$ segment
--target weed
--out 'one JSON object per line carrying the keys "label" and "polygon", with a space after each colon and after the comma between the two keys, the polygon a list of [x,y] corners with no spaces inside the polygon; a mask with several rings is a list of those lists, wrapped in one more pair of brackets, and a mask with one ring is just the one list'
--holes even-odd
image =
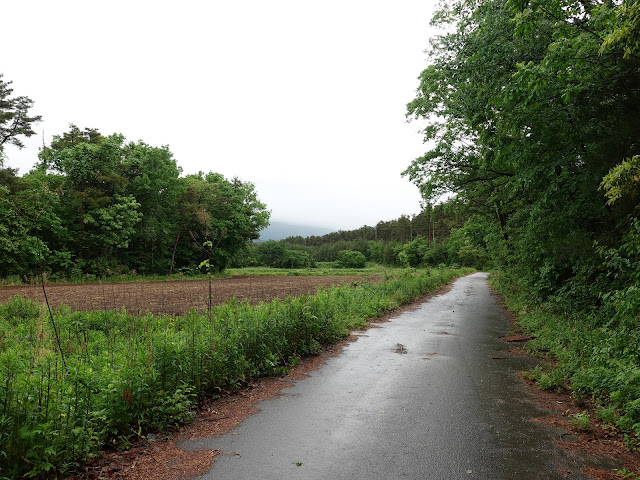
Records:
{"label": "weed", "polygon": [[626,469],[616,469],[612,470],[618,475],[622,476],[623,479],[634,480],[640,480],[640,476],[630,471],[625,468]]}
{"label": "weed", "polygon": [[619,428],[626,433],[632,444],[640,439],[640,368],[637,360],[640,356],[640,324],[637,319],[640,308],[640,289],[633,287],[608,293],[602,296],[600,305],[592,306],[586,311],[567,307],[566,301],[560,298],[541,303],[534,298],[527,296],[518,286],[518,280],[502,273],[489,279],[492,287],[506,298],[505,304],[512,312],[518,312],[518,326],[528,334],[536,338],[528,343],[527,348],[533,354],[554,358],[557,367],[550,371],[538,370],[536,379],[541,388],[560,389],[570,384],[577,397],[589,396],[601,405],[597,414],[604,421]]}
{"label": "weed", "polygon": [[613,406],[606,407],[602,406],[597,408],[596,413],[597,417],[601,420],[607,424],[614,425],[616,424],[619,418],[619,414]]}
{"label": "weed", "polygon": [[570,415],[570,424],[579,431],[583,432],[587,432],[591,430],[590,416],[588,412],[584,411],[579,413]]}

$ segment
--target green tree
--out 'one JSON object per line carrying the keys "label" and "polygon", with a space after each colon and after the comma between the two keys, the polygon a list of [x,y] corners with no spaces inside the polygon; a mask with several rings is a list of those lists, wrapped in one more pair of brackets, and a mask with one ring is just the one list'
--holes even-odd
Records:
{"label": "green tree", "polygon": [[259,244],[256,248],[256,255],[258,260],[261,265],[278,268],[284,264],[286,254],[286,250],[282,244],[278,241],[270,240]]}
{"label": "green tree", "polygon": [[370,240],[368,243],[366,256],[370,260],[377,263],[383,263],[383,242]]}
{"label": "green tree", "polygon": [[506,248],[498,248],[500,264],[516,269],[524,283],[544,298],[572,279],[578,271],[595,275],[599,261],[592,241],[620,242],[619,225],[629,212],[606,208],[598,188],[604,175],[624,158],[630,158],[637,152],[640,129],[638,90],[640,83],[639,59],[615,48],[602,54],[603,41],[612,30],[619,5],[579,2],[496,0],[486,2],[464,1],[443,7],[434,17],[434,23],[447,31],[434,40],[430,53],[431,65],[421,73],[418,95],[408,106],[409,115],[426,121],[425,138],[433,147],[410,165],[405,174],[420,187],[425,200],[432,201],[451,192],[476,215],[494,219]]}
{"label": "green tree", "polygon": [[607,202],[610,206],[626,196],[632,201],[637,203],[637,196],[640,185],[640,155],[635,155],[634,157],[625,159],[622,163],[612,168],[603,179],[600,188],[605,190],[605,194],[607,198]]}
{"label": "green tree", "polygon": [[12,97],[13,90],[10,86],[13,82],[3,80],[3,74],[0,73],[0,167],[2,167],[4,158],[4,149],[5,145],[13,145],[22,149],[24,145],[21,137],[30,137],[35,134],[32,127],[34,123],[41,121],[41,116],[37,115],[33,116],[29,116],[29,111],[33,105],[33,101],[29,98],[25,96]]}
{"label": "green tree", "polygon": [[40,154],[41,163],[38,168],[42,171],[50,171],[61,180],[59,193],[60,201],[56,210],[66,227],[66,237],[63,242],[77,260],[79,268],[94,273],[104,274],[122,264],[118,252],[128,248],[135,231],[135,227],[141,220],[140,205],[134,196],[126,192],[128,180],[124,175],[126,167],[123,152],[124,136],[117,134],[105,137],[92,128],[82,131],[72,125],[69,132],[55,137],[50,146],[43,148]]}
{"label": "green tree", "polygon": [[[211,172],[205,175],[201,172],[196,175],[190,175],[184,178],[183,213],[181,225],[178,229],[176,248],[177,252],[176,265],[181,266],[197,264],[204,259],[199,245],[206,241],[211,241],[214,247],[211,253],[211,268],[215,271],[222,271],[239,252],[247,248],[248,242],[259,239],[259,232],[268,225],[270,214],[265,205],[259,200],[253,184],[235,178],[230,181],[220,174]],[[179,233],[186,231],[186,235]]]}
{"label": "green tree", "polygon": [[37,250],[37,240],[32,233],[34,228],[33,221],[32,203],[23,201],[19,194],[28,188],[28,184],[16,175],[16,171],[12,169],[0,169],[0,277],[12,275],[34,274],[38,259]]}
{"label": "green tree", "polygon": [[290,250],[286,249],[285,252],[285,256],[283,264],[283,268],[307,268],[312,266],[311,258],[308,253],[298,250]]}
{"label": "green tree", "polygon": [[401,250],[402,254],[402,261],[406,266],[417,267],[423,264],[424,256],[428,249],[428,245],[427,240],[421,237],[419,237],[403,245]]}
{"label": "green tree", "polygon": [[133,197],[140,204],[139,211],[142,216],[141,222],[135,225],[135,231],[131,238],[130,247],[124,252],[125,262],[129,267],[144,273],[165,273],[169,270],[170,259],[175,238],[175,227],[180,224],[181,210],[175,206],[180,204],[180,197],[184,192],[179,176],[181,171],[167,146],[153,147],[140,141],[136,143],[131,142],[123,146],[123,175],[126,180],[125,193]]}
{"label": "green tree", "polygon": [[364,268],[366,263],[366,258],[361,252],[349,250],[341,250],[338,255],[338,259],[336,263],[338,267],[345,268]]}

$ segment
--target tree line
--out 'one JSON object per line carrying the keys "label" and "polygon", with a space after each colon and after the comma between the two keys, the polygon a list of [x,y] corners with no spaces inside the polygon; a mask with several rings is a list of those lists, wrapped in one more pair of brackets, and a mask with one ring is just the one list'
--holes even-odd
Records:
{"label": "tree line", "polygon": [[258,238],[260,230],[267,226],[270,213],[258,197],[253,184],[212,172],[184,175],[167,146],[155,147],[140,141],[131,143],[121,134],[104,135],[95,129],[73,126],[40,150],[38,163],[30,172],[21,176],[13,169],[4,167],[4,144],[22,146],[21,137],[33,135],[32,124],[41,118],[28,115],[33,102],[25,97],[12,97],[11,84],[0,77],[0,213],[0,278],[14,275],[29,277],[44,271],[51,275],[66,277],[107,276],[118,273],[169,274],[183,270],[193,271],[203,260],[208,260],[213,270],[222,270],[247,248],[249,242]]}
{"label": "tree line", "polygon": [[[96,129],[71,126],[68,131],[53,138],[51,144],[42,148],[34,169],[22,176],[0,164],[0,277],[18,276],[28,280],[42,271],[53,277],[80,279],[132,273],[151,274],[194,273],[204,260],[214,270],[220,271],[229,266],[265,266],[285,268],[313,267],[318,262],[334,262],[345,267],[363,266],[367,262],[403,266],[453,264],[482,266],[486,256],[478,246],[471,247],[463,226],[468,214],[466,207],[456,200],[433,206],[428,203],[422,212],[350,231],[340,231],[321,236],[291,237],[279,242],[252,243],[268,223],[270,213],[259,199],[252,184],[211,172],[184,176],[167,146],[155,147],[145,143],[128,141],[120,134],[104,135]],[[22,138],[35,135],[32,126],[42,118],[28,112],[34,104],[28,97],[12,97],[11,84],[0,75],[0,163],[4,160],[4,144],[23,147]]]}
{"label": "tree line", "polygon": [[[384,265],[414,267],[448,265],[487,268],[490,260],[486,243],[481,237],[478,226],[471,223],[464,225],[470,214],[468,207],[454,199],[435,205],[427,204],[419,214],[411,216],[403,215],[394,220],[378,222],[375,226],[365,226],[352,230],[342,230],[319,236],[292,236],[279,241],[271,241],[253,244],[247,256],[240,259],[242,266],[257,265],[284,268],[312,267],[318,262],[335,262],[340,266],[362,267],[367,261]],[[354,253],[361,254],[357,258]],[[349,254],[351,259],[345,260]]]}

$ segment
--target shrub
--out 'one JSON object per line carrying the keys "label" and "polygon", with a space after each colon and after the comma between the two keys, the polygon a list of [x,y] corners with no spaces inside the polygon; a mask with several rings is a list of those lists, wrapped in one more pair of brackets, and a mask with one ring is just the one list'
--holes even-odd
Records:
{"label": "shrub", "polygon": [[361,252],[349,250],[341,250],[338,255],[338,259],[335,265],[339,268],[364,268],[366,263],[366,257]]}
{"label": "shrub", "polygon": [[303,251],[291,250],[285,250],[284,258],[281,266],[285,268],[304,268],[312,266],[311,261],[309,254]]}

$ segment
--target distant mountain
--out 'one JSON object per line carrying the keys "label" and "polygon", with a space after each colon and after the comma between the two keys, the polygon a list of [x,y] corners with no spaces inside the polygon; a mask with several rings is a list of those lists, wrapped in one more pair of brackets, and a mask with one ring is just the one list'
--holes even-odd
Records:
{"label": "distant mountain", "polygon": [[306,225],[300,225],[277,221],[272,221],[269,227],[265,228],[260,235],[259,242],[271,240],[281,240],[288,237],[297,236],[305,237],[314,236],[320,236],[333,232],[329,228]]}

